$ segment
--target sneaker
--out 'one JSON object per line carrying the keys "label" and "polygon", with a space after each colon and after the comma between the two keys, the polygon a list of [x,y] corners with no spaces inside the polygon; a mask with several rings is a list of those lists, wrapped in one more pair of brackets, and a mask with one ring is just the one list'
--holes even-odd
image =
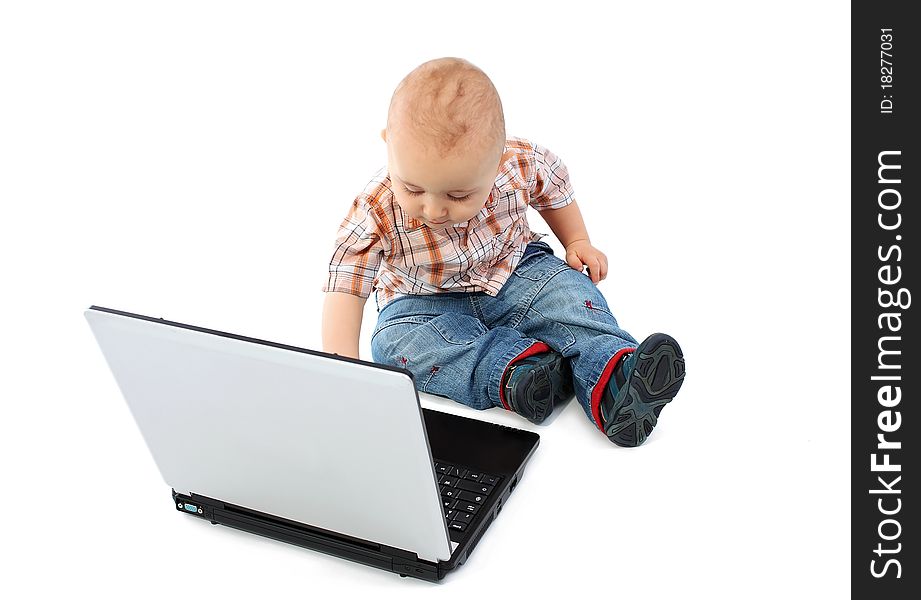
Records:
{"label": "sneaker", "polygon": [[679,344],[670,336],[663,333],[655,333],[646,338],[635,351],[626,357],[611,377],[603,395],[600,408],[604,431],[611,441],[620,446],[633,447],[641,445],[651,433],[665,404],[671,401],[680,389],[685,376],[685,362]]}
{"label": "sneaker", "polygon": [[523,416],[535,424],[540,424],[549,416],[555,406],[573,394],[573,382],[570,364],[561,354],[551,351],[527,357],[510,365],[502,381],[503,396],[514,412]]}

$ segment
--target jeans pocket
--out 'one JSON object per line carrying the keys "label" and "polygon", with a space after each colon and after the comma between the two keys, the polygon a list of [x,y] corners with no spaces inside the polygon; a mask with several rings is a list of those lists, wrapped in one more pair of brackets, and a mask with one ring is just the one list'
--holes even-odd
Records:
{"label": "jeans pocket", "polygon": [[533,281],[543,281],[569,267],[568,264],[553,255],[543,254],[538,254],[527,257],[523,262],[518,265],[513,274],[521,278]]}
{"label": "jeans pocket", "polygon": [[524,257],[515,269],[513,275],[533,281],[543,281],[554,271],[560,272],[561,263],[566,266],[566,263],[552,254],[547,254],[543,252],[538,252]]}
{"label": "jeans pocket", "polygon": [[445,342],[456,345],[465,345],[473,342],[488,331],[481,321],[475,317],[461,314],[447,313],[431,319],[428,323],[443,338]]}
{"label": "jeans pocket", "polygon": [[404,324],[415,324],[420,325],[425,323],[434,318],[432,315],[412,315],[410,316],[400,317],[388,320],[384,322],[379,322],[376,326],[371,336],[372,341],[375,336],[376,336],[383,330],[393,326]]}

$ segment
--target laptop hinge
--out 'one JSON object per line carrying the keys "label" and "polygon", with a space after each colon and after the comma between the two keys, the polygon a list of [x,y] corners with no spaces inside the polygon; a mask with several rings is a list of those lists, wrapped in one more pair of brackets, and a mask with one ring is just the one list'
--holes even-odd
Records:
{"label": "laptop hinge", "polygon": [[386,554],[392,556],[392,571],[400,574],[404,576],[411,576],[436,581],[445,575],[438,573],[438,564],[419,559],[417,553],[407,551],[389,546],[381,545],[381,552]]}

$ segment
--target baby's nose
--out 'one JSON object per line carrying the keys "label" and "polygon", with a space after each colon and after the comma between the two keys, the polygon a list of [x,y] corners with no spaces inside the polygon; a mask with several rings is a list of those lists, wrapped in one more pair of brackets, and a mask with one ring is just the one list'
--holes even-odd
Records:
{"label": "baby's nose", "polygon": [[433,221],[443,220],[448,214],[446,207],[429,204],[423,208],[423,214],[425,219]]}

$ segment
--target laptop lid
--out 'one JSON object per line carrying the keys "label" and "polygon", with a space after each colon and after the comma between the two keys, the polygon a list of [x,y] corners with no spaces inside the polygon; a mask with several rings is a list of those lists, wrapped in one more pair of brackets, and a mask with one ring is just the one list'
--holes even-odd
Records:
{"label": "laptop lid", "polygon": [[306,524],[416,553],[421,560],[449,560],[452,551],[419,401],[411,375],[407,371],[254,340],[165,323],[160,320],[94,306],[84,314],[165,482],[178,492],[198,494]]}

